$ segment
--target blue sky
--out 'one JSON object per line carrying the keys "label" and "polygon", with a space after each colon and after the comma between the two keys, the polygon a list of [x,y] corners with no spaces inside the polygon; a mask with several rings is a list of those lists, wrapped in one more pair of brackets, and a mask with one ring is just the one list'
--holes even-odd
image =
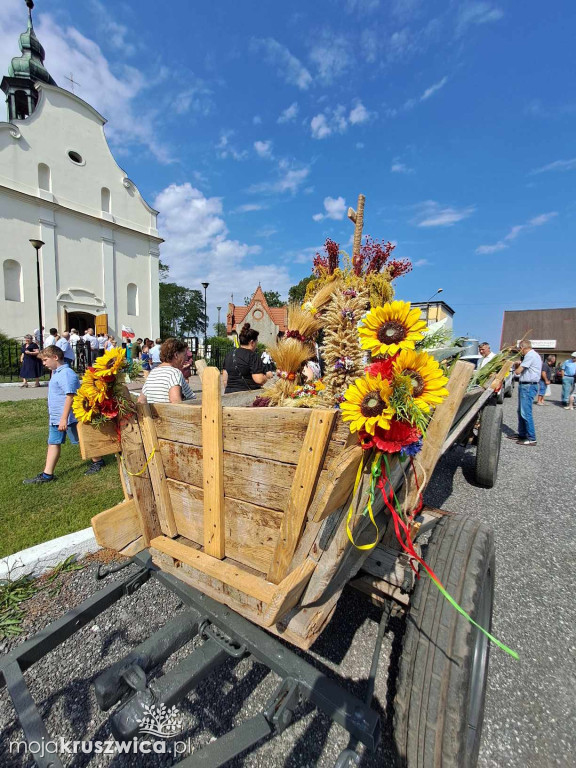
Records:
{"label": "blue sky", "polygon": [[[503,309],[574,306],[576,215],[576,97],[572,73],[576,4],[564,0],[545,6],[533,0],[514,2],[415,0],[321,0],[280,3],[225,0],[211,3],[93,0],[37,0],[34,25],[47,53],[46,66],[61,87],[71,87],[65,76],[73,73],[78,93],[108,118],[107,133],[114,154],[147,199],[161,211],[162,252],[174,279],[195,288],[208,279],[209,312],[214,323],[217,303],[225,310],[232,291],[237,304],[261,282],[264,289],[286,291],[310,271],[313,254],[329,235],[348,251],[353,227],[344,213],[362,191],[367,196],[365,234],[397,242],[396,257],[412,259],[414,271],[396,283],[397,297],[423,302],[441,286],[444,300],[456,310],[455,331],[499,342]],[[5,72],[27,18],[23,0],[3,0],[0,65]]]}

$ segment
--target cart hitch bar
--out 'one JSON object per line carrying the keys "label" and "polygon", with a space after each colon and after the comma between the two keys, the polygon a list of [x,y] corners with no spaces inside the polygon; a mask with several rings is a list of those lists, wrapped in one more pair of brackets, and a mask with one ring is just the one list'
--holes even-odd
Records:
{"label": "cart hitch bar", "polygon": [[[281,678],[277,690],[260,712],[180,762],[181,768],[222,766],[266,738],[279,734],[293,722],[298,708],[304,702],[310,702],[350,733],[352,751],[359,742],[374,752],[380,740],[380,718],[370,707],[371,691],[367,702],[363,702],[277,639],[228,608],[171,575],[160,571],[153,563],[149,552],[145,550],[131,559],[139,569],[124,580],[112,582],[29,640],[16,647],[0,661],[0,688],[7,687],[27,742],[51,740],[25,682],[23,672],[124,596],[129,596],[152,577],[179,598],[184,606],[174,617],[120,660],[105,669],[93,682],[97,704],[103,712],[118,704],[110,719],[111,730],[116,739],[126,741],[136,737],[146,709],[152,705],[170,708],[182,700],[202,681],[226,663],[249,657],[265,666]],[[39,752],[34,757],[39,768],[61,768],[62,764],[57,755],[50,754],[43,758]],[[186,651],[185,646],[193,641],[193,646],[168,672],[159,675],[158,670],[174,653]]]}

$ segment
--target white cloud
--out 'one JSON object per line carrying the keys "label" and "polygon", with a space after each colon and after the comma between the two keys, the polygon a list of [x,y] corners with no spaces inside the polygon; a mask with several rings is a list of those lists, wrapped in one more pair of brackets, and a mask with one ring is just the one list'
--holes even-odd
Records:
{"label": "white cloud", "polygon": [[278,232],[277,228],[271,225],[268,225],[263,227],[256,231],[255,236],[261,238],[269,238]]}
{"label": "white cloud", "polygon": [[357,142],[355,146],[356,148],[356,149],[360,150],[364,148],[365,146],[363,142]]}
{"label": "white cloud", "polygon": [[403,163],[396,157],[393,161],[390,169],[392,173],[409,174],[414,173],[414,170]]}
{"label": "white cloud", "polygon": [[446,76],[439,81],[426,89],[420,98],[420,101],[424,101],[431,97],[435,93],[445,86],[448,80]]}
{"label": "white cloud", "polygon": [[262,193],[271,195],[289,193],[293,195],[297,192],[308,177],[310,172],[310,168],[306,166],[298,168],[294,167],[286,160],[281,160],[278,165],[277,172],[277,179],[272,181],[264,182],[253,184],[248,188],[248,192],[254,194]]}
{"label": "white cloud", "polygon": [[459,209],[447,206],[443,207],[438,202],[432,201],[425,201],[417,206],[418,212],[415,218],[412,222],[419,227],[424,227],[428,228],[432,227],[451,226],[469,217],[476,209],[474,205]]}
{"label": "white cloud", "polygon": [[325,138],[331,134],[332,130],[328,123],[328,120],[325,114],[321,113],[313,117],[310,124],[313,138],[317,139],[321,139]]}
{"label": "white cloud", "polygon": [[414,263],[413,267],[417,268],[425,266],[430,266],[431,262],[425,258],[421,258],[423,259],[419,259]]}
{"label": "white cloud", "polygon": [[241,213],[254,212],[264,210],[268,207],[262,204],[254,203],[252,204],[244,204],[239,206],[232,211],[232,213]]}
{"label": "white cloud", "polygon": [[133,41],[134,36],[129,28],[113,19],[110,13],[100,0],[90,0],[91,9],[94,13],[97,19],[98,27],[103,31],[106,36],[107,41],[110,45],[124,54],[130,56],[134,55],[136,51],[136,46],[126,38],[130,36]]}
{"label": "white cloud", "polygon": [[347,0],[346,7],[349,13],[363,13],[372,12],[378,9],[380,4],[380,0]]}
{"label": "white cloud", "polygon": [[333,198],[329,196],[324,199],[323,205],[324,204],[325,213],[319,213],[312,216],[314,221],[320,221],[326,218],[336,220],[340,220],[344,218],[347,208],[344,197]]}
{"label": "white cloud", "polygon": [[237,161],[241,161],[246,159],[248,155],[247,150],[239,150],[230,142],[230,138],[234,135],[234,131],[223,131],[220,136],[219,142],[216,146],[217,156],[221,159],[226,159],[231,158]]}
{"label": "white cloud", "polygon": [[290,106],[285,109],[279,116],[277,121],[279,124],[288,123],[296,119],[298,115],[299,111],[299,107],[297,102],[293,102]]}
{"label": "white cloud", "polygon": [[511,241],[513,241],[523,232],[545,224],[557,216],[558,212],[548,212],[534,217],[524,224],[511,227],[510,231],[505,235],[503,239],[493,244],[483,245],[479,246],[475,252],[480,255],[485,254],[491,254],[508,248]]}
{"label": "white cloud", "polygon": [[533,174],[537,174],[546,172],[551,171],[563,171],[576,170],[576,157],[568,160],[558,160],[550,163],[540,168],[536,169],[531,172]]}
{"label": "white cloud", "polygon": [[252,46],[255,50],[263,50],[267,57],[268,61],[272,64],[277,66],[279,75],[288,83],[296,86],[302,90],[308,89],[312,83],[312,77],[310,73],[298,58],[297,58],[284,46],[279,43],[273,38],[267,38],[263,39],[253,39]]}
{"label": "white cloud", "polygon": [[495,22],[501,19],[504,14],[502,10],[491,3],[487,2],[480,2],[472,1],[464,4],[460,7],[456,24],[456,33],[458,36],[462,35],[472,26]]}
{"label": "white cloud", "polygon": [[353,61],[350,42],[346,37],[336,34],[328,29],[324,29],[317,38],[310,51],[309,58],[316,67],[318,79],[325,84],[330,84],[351,68]]}
{"label": "white cloud", "polygon": [[201,191],[186,183],[181,185],[173,184],[161,191],[154,201],[154,205],[160,209],[159,226],[165,241],[162,251],[162,258],[170,267],[170,279],[191,288],[201,289],[201,281],[209,282],[208,294],[210,322],[216,321],[216,305],[226,307],[231,295],[235,295],[237,301],[253,293],[260,281],[267,290],[277,290],[284,296],[292,283],[286,267],[275,264],[258,264],[252,258],[262,252],[260,246],[253,246],[229,238],[229,232],[222,215],[222,202],[220,198],[206,198]]}
{"label": "white cloud", "polygon": [[256,152],[260,157],[270,159],[272,156],[272,148],[273,142],[270,140],[266,141],[258,141],[254,142],[254,148]]}
{"label": "white cloud", "polygon": [[211,113],[213,108],[212,91],[198,78],[195,83],[181,92],[173,102],[173,108],[177,114],[185,114],[191,112],[206,117]]}
{"label": "white cloud", "polygon": [[369,120],[370,114],[364,106],[361,101],[358,101],[356,105],[350,112],[348,118],[349,122],[353,125],[357,124],[361,124]]}
{"label": "white cloud", "polygon": [[[77,28],[58,23],[50,13],[35,13],[34,26],[38,37],[46,51],[46,67],[57,83],[64,88],[72,87],[67,79],[71,73],[78,84],[75,89],[76,95],[83,99],[109,120],[106,129],[107,138],[120,156],[135,147],[145,147],[160,163],[171,163],[173,159],[170,148],[161,141],[159,128],[160,114],[154,111],[137,107],[136,103],[147,87],[147,77],[141,70],[124,64],[116,64],[112,67],[97,43],[83,35]],[[10,57],[18,55],[18,37],[25,27],[26,11],[24,4],[18,0],[4,0],[2,4],[2,24],[0,28],[0,51],[4,52],[4,67],[8,64]]]}

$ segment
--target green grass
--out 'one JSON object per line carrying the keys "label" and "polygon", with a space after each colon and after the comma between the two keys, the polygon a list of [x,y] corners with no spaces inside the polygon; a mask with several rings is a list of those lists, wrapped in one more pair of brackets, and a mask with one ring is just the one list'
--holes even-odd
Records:
{"label": "green grass", "polygon": [[116,460],[112,456],[105,459],[106,465],[100,473],[86,477],[83,473],[89,464],[80,458],[79,449],[68,442],[63,446],[61,456],[55,471],[57,481],[41,485],[22,485],[22,479],[34,476],[43,470],[47,446],[48,420],[46,399],[0,403],[0,464],[2,468],[0,475],[0,558],[50,539],[86,528],[94,515],[120,502],[123,496]]}

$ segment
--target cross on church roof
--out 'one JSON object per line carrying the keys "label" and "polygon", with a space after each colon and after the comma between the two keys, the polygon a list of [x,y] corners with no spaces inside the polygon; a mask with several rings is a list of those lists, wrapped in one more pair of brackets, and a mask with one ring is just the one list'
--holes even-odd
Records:
{"label": "cross on church roof", "polygon": [[81,84],[74,80],[73,75],[71,72],[70,77],[65,76],[65,79],[69,80],[71,82],[72,92],[73,93],[75,93],[74,89],[74,85],[81,86]]}

